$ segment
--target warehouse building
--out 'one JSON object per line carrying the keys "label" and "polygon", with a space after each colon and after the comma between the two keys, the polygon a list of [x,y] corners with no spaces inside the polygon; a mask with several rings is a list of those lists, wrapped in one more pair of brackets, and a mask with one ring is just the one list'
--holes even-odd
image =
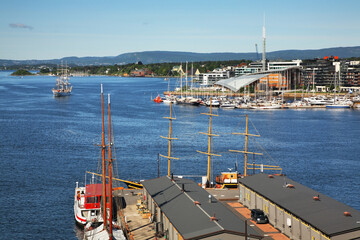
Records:
{"label": "warehouse building", "polygon": [[298,183],[284,176],[274,175],[269,175],[263,173],[241,178],[239,182],[240,195],[239,200],[242,204],[251,209],[262,209],[268,216],[270,223],[292,239],[300,240],[351,240],[360,239],[360,212],[348,206]]}
{"label": "warehouse building", "polygon": [[172,240],[193,239],[217,239],[230,240],[235,239],[244,240],[246,235],[251,239],[262,239],[258,232],[249,227],[245,227],[245,221],[241,220],[238,216],[194,182],[190,180],[181,178],[171,178],[167,176],[159,178],[143,181],[144,191],[144,201],[151,214],[152,218],[155,223],[157,231],[160,235],[162,232],[166,239]]}

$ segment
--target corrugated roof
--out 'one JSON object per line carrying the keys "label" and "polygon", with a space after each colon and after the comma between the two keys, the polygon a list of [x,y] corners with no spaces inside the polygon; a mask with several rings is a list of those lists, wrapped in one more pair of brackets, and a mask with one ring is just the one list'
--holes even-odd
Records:
{"label": "corrugated roof", "polygon": [[255,75],[245,75],[237,77],[230,78],[221,80],[215,83],[215,85],[218,85],[223,86],[235,92],[239,91],[242,88],[260,79],[269,75],[270,74],[257,74]]}
{"label": "corrugated roof", "polygon": [[[321,231],[329,236],[337,235],[342,232],[353,231],[360,230],[360,223],[356,223],[360,221],[360,212],[338,201],[294,181],[285,176],[273,176],[273,178],[269,178],[267,174],[258,174],[246,177],[239,180],[241,184],[242,184],[268,199],[272,202]],[[292,184],[295,188],[288,188],[284,186],[287,184]],[[319,196],[320,201],[313,200],[313,196]],[[345,216],[343,212],[350,212],[352,216]]]}
{"label": "corrugated roof", "polygon": [[[149,193],[157,205],[167,217],[171,223],[184,238],[187,239],[213,233],[233,231],[244,233],[245,229],[245,223],[229,209],[213,197],[211,203],[209,203],[209,193],[200,187],[194,182],[188,179],[174,178],[173,182],[168,176],[159,178],[145,181],[142,183],[147,192]],[[259,236],[259,233],[249,227],[247,232],[250,234]],[[210,218],[215,215],[217,221],[211,221]],[[197,206],[193,201],[197,201],[201,204]],[[181,191],[183,183],[184,185],[185,192]]]}

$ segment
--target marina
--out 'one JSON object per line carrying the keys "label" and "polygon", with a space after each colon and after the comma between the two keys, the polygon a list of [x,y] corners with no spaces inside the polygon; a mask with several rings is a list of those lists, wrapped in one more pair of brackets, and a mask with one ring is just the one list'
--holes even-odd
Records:
{"label": "marina", "polygon": [[[113,108],[112,113],[116,142],[121,144],[116,154],[116,158],[121,161],[119,174],[122,178],[135,181],[157,178],[157,153],[165,153],[169,147],[164,141],[159,139],[159,133],[165,135],[169,120],[161,118],[169,115],[169,106],[148,101],[151,95],[156,96],[151,89],[166,91],[168,84],[161,79],[145,79],[106,77],[73,77],[72,81],[76,88],[71,97],[53,98],[49,92],[55,78],[32,76],[22,78],[10,77],[8,72],[1,72],[1,90],[2,131],[5,137],[1,144],[5,150],[0,153],[6,164],[2,166],[2,176],[6,189],[12,189],[22,182],[29,183],[23,186],[21,192],[11,192],[14,208],[8,211],[13,216],[20,216],[18,220],[27,223],[20,233],[8,233],[7,238],[24,238],[29,231],[34,238],[74,238],[78,232],[73,219],[72,206],[74,198],[73,185],[83,175],[85,170],[94,170],[97,165],[93,159],[98,157],[98,149],[92,145],[101,142],[98,136],[99,129],[98,86],[102,82],[112,95]],[[234,111],[218,108],[213,111],[220,116],[214,119],[214,133],[221,136],[214,139],[214,151],[223,157],[214,159],[214,173],[224,172],[233,167],[235,162],[243,162],[243,156],[236,156],[228,153],[228,147],[244,146],[240,139],[231,137],[230,133],[236,131],[244,131],[244,115],[249,114],[251,120],[261,133],[262,144],[281,165],[285,173],[293,179],[305,185],[359,210],[360,203],[354,188],[359,181],[358,177],[359,162],[357,158],[359,112],[355,109],[290,109],[286,111],[255,111],[248,109]],[[196,150],[208,148],[203,138],[196,133],[205,130],[208,120],[199,114],[205,109],[179,104],[174,104],[176,119],[173,124],[173,137],[180,138],[173,143],[173,153],[180,160],[174,160],[172,168],[176,175],[192,175],[201,176],[206,174],[207,162]],[[40,209],[44,206],[55,213],[61,228],[45,223],[54,221],[54,217],[47,214],[37,214],[41,223],[31,223],[26,220],[36,209]],[[19,215],[23,196],[39,199],[29,209],[23,209]],[[160,172],[162,177],[167,174],[167,160],[161,159]],[[5,179],[15,179],[8,174],[15,168],[19,179],[15,181],[5,181]],[[56,129],[61,129],[62,135],[48,134]],[[49,195],[54,197],[56,204],[48,204]],[[130,226],[133,221],[128,224],[132,230],[145,225]],[[13,141],[14,131],[21,142]],[[232,203],[235,210],[243,207]],[[38,98],[28,98],[35,93]],[[212,193],[220,198],[222,194]],[[15,129],[27,129],[20,132]],[[15,151],[21,146],[22,151]]]}

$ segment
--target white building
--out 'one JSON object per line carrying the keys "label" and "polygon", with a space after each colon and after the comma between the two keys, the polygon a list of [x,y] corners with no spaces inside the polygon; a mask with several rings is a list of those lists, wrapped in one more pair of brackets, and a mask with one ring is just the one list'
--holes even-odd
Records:
{"label": "white building", "polygon": [[202,86],[211,86],[216,82],[222,79],[230,78],[230,71],[224,71],[221,69],[215,69],[211,72],[207,73],[200,73],[198,76]]}
{"label": "white building", "polygon": [[268,70],[272,70],[285,69],[291,67],[301,67],[302,61],[303,60],[291,60],[293,61],[276,62],[268,62]]}

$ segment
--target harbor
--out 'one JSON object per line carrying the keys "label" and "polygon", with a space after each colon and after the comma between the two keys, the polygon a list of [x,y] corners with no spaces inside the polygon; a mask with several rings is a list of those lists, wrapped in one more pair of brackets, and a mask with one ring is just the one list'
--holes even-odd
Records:
{"label": "harbor", "polygon": [[360,1],[289,1],[285,3],[270,1],[182,1],[110,1],[106,3],[74,1],[68,2],[49,1],[45,4],[20,0],[3,2],[2,7],[0,75],[0,203],[3,208],[3,220],[0,225],[1,239],[142,240],[360,240],[360,33],[358,29]]}
{"label": "harbor", "polygon": [[[344,94],[337,97],[335,101],[333,95],[321,93],[289,93],[279,94],[275,97],[270,98],[266,97],[256,96],[256,94],[219,92],[207,92],[205,91],[196,93],[192,92],[175,92],[165,91],[162,98],[154,99],[155,102],[160,103],[167,103],[171,102],[177,104],[184,104],[186,100],[181,101],[182,96],[187,96],[183,99],[196,99],[196,101],[192,100],[188,104],[198,106],[200,105],[209,106],[209,100],[212,99],[213,103],[216,102],[213,106],[222,108],[233,109],[237,108],[240,109],[307,109],[330,108],[338,107],[334,103],[340,101],[346,104],[339,107],[346,108],[356,108],[360,107],[359,97],[356,95],[348,95]],[[272,100],[265,100],[270,99]]]}

